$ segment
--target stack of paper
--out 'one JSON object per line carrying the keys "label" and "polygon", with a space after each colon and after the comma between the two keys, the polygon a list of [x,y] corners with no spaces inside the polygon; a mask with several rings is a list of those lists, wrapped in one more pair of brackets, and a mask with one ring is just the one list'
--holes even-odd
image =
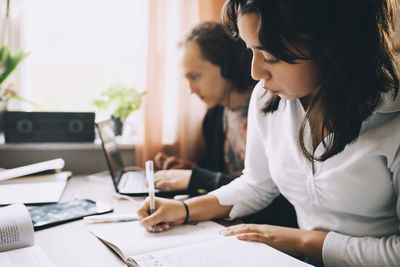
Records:
{"label": "stack of paper", "polygon": [[64,166],[64,160],[59,158],[52,160],[24,166],[8,170],[0,171],[0,205],[4,205],[16,203],[32,204],[47,203],[54,203],[60,200],[68,179],[73,174],[70,172],[61,172],[61,170]]}
{"label": "stack of paper", "polygon": [[31,175],[43,172],[60,170],[64,167],[65,163],[63,159],[59,158],[56,159],[42,162],[23,166],[15,168],[2,171],[0,171],[0,182],[3,181],[14,178],[16,178],[24,176]]}

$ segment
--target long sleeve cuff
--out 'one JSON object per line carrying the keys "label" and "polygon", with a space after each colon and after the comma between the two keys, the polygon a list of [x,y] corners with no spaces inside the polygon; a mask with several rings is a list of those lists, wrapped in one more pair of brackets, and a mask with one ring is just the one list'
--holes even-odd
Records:
{"label": "long sleeve cuff", "polygon": [[342,264],[343,252],[344,247],[345,249],[345,245],[348,241],[349,237],[335,232],[329,232],[326,237],[323,245],[323,249],[322,253],[324,266],[328,267],[333,266],[341,266]]}
{"label": "long sleeve cuff", "polygon": [[196,195],[203,194],[207,192],[209,192],[217,188],[218,186],[221,175],[221,173],[212,171],[196,166],[192,168],[192,173],[188,187],[188,190],[191,195]]}
{"label": "long sleeve cuff", "polygon": [[231,184],[237,184],[234,182],[237,182],[239,178],[234,181],[228,186],[223,186],[209,193],[211,195],[215,196],[217,199],[220,205],[225,206],[233,206],[227,218],[226,219],[230,220],[249,214],[249,212],[245,212],[244,213],[243,208],[239,208],[238,205],[235,205],[237,200],[238,199],[234,196],[237,194],[232,194],[231,188]]}

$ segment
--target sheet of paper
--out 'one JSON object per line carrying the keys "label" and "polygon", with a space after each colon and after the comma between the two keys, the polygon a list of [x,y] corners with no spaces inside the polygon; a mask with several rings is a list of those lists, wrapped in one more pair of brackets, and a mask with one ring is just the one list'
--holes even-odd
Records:
{"label": "sheet of paper", "polygon": [[5,180],[23,176],[28,175],[47,170],[57,169],[61,169],[63,168],[65,163],[63,159],[59,158],[57,159],[51,160],[33,164],[27,165],[20,167],[15,168],[6,170],[0,172],[0,181],[4,181]]}
{"label": "sheet of paper", "polygon": [[221,237],[219,231],[224,228],[224,227],[212,221],[202,222],[195,225],[190,224],[177,226],[160,233],[153,233],[149,232],[139,225],[137,221],[133,222],[117,223],[97,225],[91,225],[89,229],[95,235],[119,248],[123,254],[125,259],[129,256],[133,256],[142,254],[153,251],[170,248],[217,238]]}
{"label": "sheet of paper", "polygon": [[237,267],[249,266],[256,267],[272,266],[277,267],[288,267],[292,266],[301,267],[311,266],[264,244],[256,242],[241,241],[233,237],[223,237],[221,238],[189,245],[146,254],[141,256],[132,257],[134,261],[129,260],[131,266],[150,267],[183,267],[187,266],[196,267],[226,267],[224,266]]}
{"label": "sheet of paper", "polygon": [[55,265],[47,256],[40,247],[36,246],[28,247],[0,253],[0,259],[1,267],[27,267],[25,266],[34,267],[55,267]]}
{"label": "sheet of paper", "polygon": [[24,247],[32,246],[34,243],[34,232],[32,222],[28,211],[24,205],[20,204],[14,204],[0,209],[0,251],[4,251],[11,250]]}
{"label": "sheet of paper", "polygon": [[27,204],[56,202],[60,199],[68,179],[72,174],[69,172],[61,172],[59,173],[36,176],[22,177],[0,182],[0,205],[5,205],[18,202]]}

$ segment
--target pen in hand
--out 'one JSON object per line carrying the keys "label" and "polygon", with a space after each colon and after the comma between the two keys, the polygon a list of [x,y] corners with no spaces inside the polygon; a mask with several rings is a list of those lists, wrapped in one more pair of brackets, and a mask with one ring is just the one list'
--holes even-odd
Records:
{"label": "pen in hand", "polygon": [[[150,214],[154,213],[155,211],[155,198],[154,179],[154,168],[153,161],[151,160],[147,161],[146,162],[146,177],[148,185],[149,198],[150,204]],[[154,224],[152,227],[153,232],[155,232],[156,228],[156,227]]]}
{"label": "pen in hand", "polygon": [[104,223],[119,222],[123,222],[136,221],[137,219],[137,215],[135,214],[107,214],[105,215],[101,215],[87,216],[83,218],[86,221],[90,223]]}

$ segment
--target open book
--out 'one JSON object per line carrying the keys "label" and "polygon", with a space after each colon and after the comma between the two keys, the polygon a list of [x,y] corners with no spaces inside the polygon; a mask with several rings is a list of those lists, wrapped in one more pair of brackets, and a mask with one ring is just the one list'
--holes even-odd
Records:
{"label": "open book", "polygon": [[150,233],[140,226],[138,222],[130,222],[110,224],[94,225],[90,225],[90,231],[107,245],[114,249],[129,266],[152,267],[187,266],[196,267],[255,266],[253,267],[270,266],[311,266],[264,244],[255,242],[240,241],[235,237],[225,237],[218,232],[225,227],[211,221],[207,221],[192,225],[192,224],[176,226],[168,230],[160,233]]}
{"label": "open book", "polygon": [[14,204],[0,209],[0,263],[1,267],[20,267],[24,266],[39,267],[55,267],[54,263],[49,259],[40,247],[34,245],[34,232],[32,222],[28,211],[24,205],[20,204]]}

